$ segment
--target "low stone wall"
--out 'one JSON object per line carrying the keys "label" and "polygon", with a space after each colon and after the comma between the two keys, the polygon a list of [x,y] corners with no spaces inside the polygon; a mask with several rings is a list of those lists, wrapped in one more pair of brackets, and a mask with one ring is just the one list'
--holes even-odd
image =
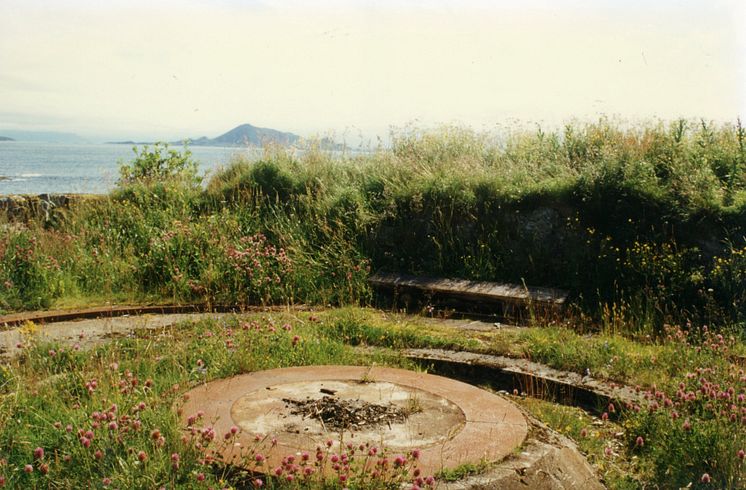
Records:
{"label": "low stone wall", "polygon": [[13,222],[26,222],[40,220],[46,223],[55,221],[62,217],[67,209],[79,203],[103,198],[103,196],[83,194],[41,194],[37,195],[10,195],[0,196],[0,220],[4,219]]}

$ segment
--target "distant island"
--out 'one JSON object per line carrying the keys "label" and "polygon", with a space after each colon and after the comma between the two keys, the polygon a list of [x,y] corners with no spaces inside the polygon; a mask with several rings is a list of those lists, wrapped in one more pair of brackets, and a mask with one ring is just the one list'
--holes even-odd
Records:
{"label": "distant island", "polygon": [[86,139],[72,133],[68,133],[52,131],[16,130],[14,129],[0,128],[0,134],[4,135],[0,137],[0,141],[36,142],[70,144],[80,144],[89,142]]}
{"label": "distant island", "polygon": [[[270,144],[277,144],[283,146],[292,146],[297,144],[301,141],[301,137],[295,134],[268,128],[257,127],[250,124],[242,124],[221,135],[214,138],[210,138],[203,136],[196,138],[186,138],[183,140],[172,142],[170,144],[178,145],[187,140],[191,146],[203,146],[240,147],[253,146],[260,147]],[[325,148],[338,149],[338,145],[328,138],[321,139],[321,145]],[[127,141],[121,141],[107,142],[110,144],[120,144],[139,145],[152,144],[152,142],[137,142],[129,140]]]}
{"label": "distant island", "polygon": [[[214,138],[203,136],[196,138],[185,138],[181,140],[170,142],[170,144],[179,145],[186,141],[193,146],[245,147],[250,146],[261,147],[270,144],[277,144],[283,146],[294,146],[301,142],[301,137],[293,133],[280,131],[276,129],[257,127],[247,123],[240,125],[221,135]],[[342,146],[335,143],[329,138],[324,138],[319,141],[323,148],[340,150]],[[107,142],[111,144],[117,144],[140,145],[153,144],[153,142],[138,142],[130,140],[122,141]]]}
{"label": "distant island", "polygon": [[279,131],[274,129],[257,127],[250,124],[242,124],[215,138],[211,139],[204,136],[190,140],[191,144],[198,146],[263,146],[267,144],[279,144],[283,146],[290,146],[296,143],[300,140],[300,136],[292,133]]}

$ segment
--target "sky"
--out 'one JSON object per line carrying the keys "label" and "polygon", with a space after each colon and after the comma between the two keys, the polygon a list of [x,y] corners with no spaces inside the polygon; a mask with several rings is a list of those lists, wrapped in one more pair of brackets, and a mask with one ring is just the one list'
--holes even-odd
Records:
{"label": "sky", "polygon": [[218,135],[243,122],[288,131],[308,137],[328,135],[352,143],[386,137],[392,127],[431,127],[450,123],[487,131],[516,122],[553,126],[572,120],[593,120],[603,115],[629,121],[686,117],[728,122],[746,116],[746,11],[740,0],[400,0],[396,1],[202,0],[156,1],[0,0],[0,129],[62,131],[100,139],[162,139]]}

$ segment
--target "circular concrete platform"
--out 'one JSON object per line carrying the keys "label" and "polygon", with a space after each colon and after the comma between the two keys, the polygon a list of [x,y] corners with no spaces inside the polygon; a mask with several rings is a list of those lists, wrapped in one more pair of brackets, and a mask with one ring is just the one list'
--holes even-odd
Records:
{"label": "circular concrete platform", "polygon": [[[200,426],[212,426],[219,437],[235,425],[241,429],[232,445],[221,452],[222,458],[230,463],[245,448],[256,447],[255,435],[262,436],[265,446],[256,449],[268,455],[269,462],[264,468],[272,468],[285,456],[307,451],[311,454],[328,440],[371,444],[385,447],[397,454],[418,448],[421,452],[419,468],[427,474],[469,463],[500,460],[514,451],[526,438],[528,426],[523,414],[506,399],[470,385],[439,376],[392,368],[343,366],[306,366],[263,371],[211,382],[190,391],[183,409],[183,422],[200,410],[205,413]],[[409,413],[405,419],[354,429],[332,430],[322,421],[295,413],[293,402],[321,400],[326,395],[338,400],[399,408]],[[278,446],[269,451],[270,438],[276,438]]]}

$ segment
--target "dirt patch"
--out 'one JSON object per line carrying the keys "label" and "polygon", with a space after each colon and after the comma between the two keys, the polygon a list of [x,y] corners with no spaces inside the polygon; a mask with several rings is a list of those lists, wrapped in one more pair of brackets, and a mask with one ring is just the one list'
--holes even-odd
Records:
{"label": "dirt patch", "polygon": [[384,405],[367,402],[359,399],[355,400],[347,400],[339,399],[333,396],[324,396],[319,399],[308,399],[301,401],[283,398],[283,400],[291,410],[291,414],[318,420],[328,429],[337,431],[346,430],[357,431],[363,428],[387,426],[390,428],[392,423],[403,423],[409,415],[410,411],[397,406],[391,403]]}

